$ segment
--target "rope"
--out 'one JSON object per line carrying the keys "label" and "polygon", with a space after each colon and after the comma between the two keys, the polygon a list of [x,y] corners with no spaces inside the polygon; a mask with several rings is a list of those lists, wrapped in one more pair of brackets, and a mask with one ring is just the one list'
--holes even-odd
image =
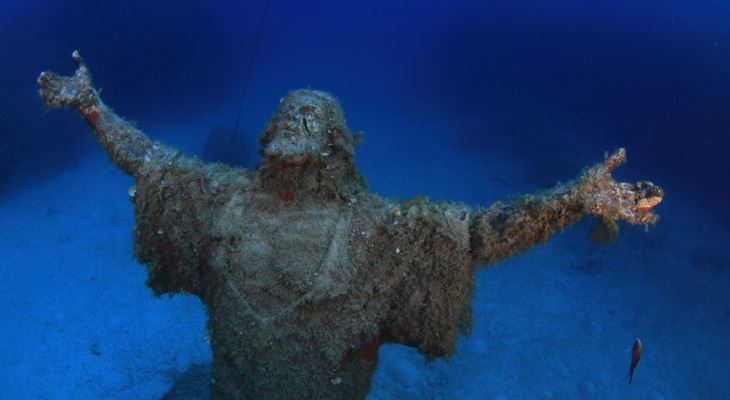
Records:
{"label": "rope", "polygon": [[260,45],[263,28],[265,22],[271,5],[271,0],[266,0],[256,32],[253,50],[249,58],[242,86],[242,92],[238,108],[235,125],[235,132],[239,132],[239,124],[248,86],[252,73],[255,58],[258,52]]}

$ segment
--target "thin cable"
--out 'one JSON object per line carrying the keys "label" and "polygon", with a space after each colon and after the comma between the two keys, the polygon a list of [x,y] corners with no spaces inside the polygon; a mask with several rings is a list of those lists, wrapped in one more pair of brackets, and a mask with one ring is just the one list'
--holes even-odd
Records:
{"label": "thin cable", "polygon": [[235,132],[239,132],[239,124],[243,106],[245,101],[248,85],[251,77],[255,59],[259,49],[261,40],[264,23],[266,21],[269,10],[271,4],[271,0],[266,0],[256,32],[253,50],[249,58],[247,67],[245,73],[242,88],[242,92],[238,108],[235,125]]}

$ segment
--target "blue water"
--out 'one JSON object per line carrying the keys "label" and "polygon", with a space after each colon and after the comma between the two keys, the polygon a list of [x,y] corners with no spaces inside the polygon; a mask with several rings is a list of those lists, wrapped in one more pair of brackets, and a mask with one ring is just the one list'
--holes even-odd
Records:
{"label": "blue water", "polygon": [[[233,127],[239,102],[243,101],[241,164],[255,166],[257,137],[282,96],[296,88],[328,90],[341,100],[351,130],[364,132],[365,143],[358,148],[357,163],[374,193],[401,198],[417,195],[484,206],[518,193],[534,192],[570,178],[617,146],[627,147],[629,162],[615,174],[622,181],[649,179],[664,187],[667,199],[657,208],[662,220],[649,230],[625,225],[616,245],[596,246],[586,238],[592,222],[587,219],[526,254],[478,273],[472,335],[460,339],[454,357],[428,363],[412,348],[384,345],[369,399],[730,399],[730,156],[730,3],[723,1],[485,1],[299,1],[273,0],[262,22],[266,0],[233,2],[112,0],[4,0],[0,6],[0,364],[0,399],[159,399],[190,366],[210,363],[203,306],[196,298],[181,296],[153,298],[144,284],[144,270],[132,257],[133,212],[126,190],[134,183],[111,166],[79,118],[69,111],[45,112],[36,95],[35,77],[43,70],[71,73],[70,51],[81,50],[107,103],[154,137],[201,156],[208,133],[217,126]],[[646,349],[631,386],[625,381],[632,342],[640,336]]]}

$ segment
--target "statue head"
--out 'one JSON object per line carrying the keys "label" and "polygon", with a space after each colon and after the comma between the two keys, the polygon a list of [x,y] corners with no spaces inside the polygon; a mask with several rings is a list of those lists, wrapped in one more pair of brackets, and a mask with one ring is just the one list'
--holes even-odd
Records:
{"label": "statue head", "polygon": [[263,158],[259,170],[262,184],[285,199],[294,199],[315,196],[327,198],[347,199],[365,190],[365,182],[356,171],[354,163],[354,151],[355,139],[347,127],[339,102],[331,95],[325,92],[312,90],[297,90],[284,97],[259,140],[261,145],[260,153]]}
{"label": "statue head", "polygon": [[270,161],[280,161],[289,164],[302,164],[308,162],[325,161],[327,158],[352,161],[354,153],[353,144],[353,137],[347,128],[343,113],[338,101],[331,95],[325,92],[312,90],[298,90],[288,94],[280,103],[274,115],[259,140],[261,145],[260,154]]}

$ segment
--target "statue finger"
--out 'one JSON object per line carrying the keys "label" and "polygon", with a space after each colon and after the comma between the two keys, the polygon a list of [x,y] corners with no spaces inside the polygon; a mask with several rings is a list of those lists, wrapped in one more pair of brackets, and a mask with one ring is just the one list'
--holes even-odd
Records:
{"label": "statue finger", "polygon": [[626,152],[624,148],[619,148],[610,154],[606,154],[604,160],[603,164],[606,169],[609,173],[613,172],[618,167],[626,162]]}

